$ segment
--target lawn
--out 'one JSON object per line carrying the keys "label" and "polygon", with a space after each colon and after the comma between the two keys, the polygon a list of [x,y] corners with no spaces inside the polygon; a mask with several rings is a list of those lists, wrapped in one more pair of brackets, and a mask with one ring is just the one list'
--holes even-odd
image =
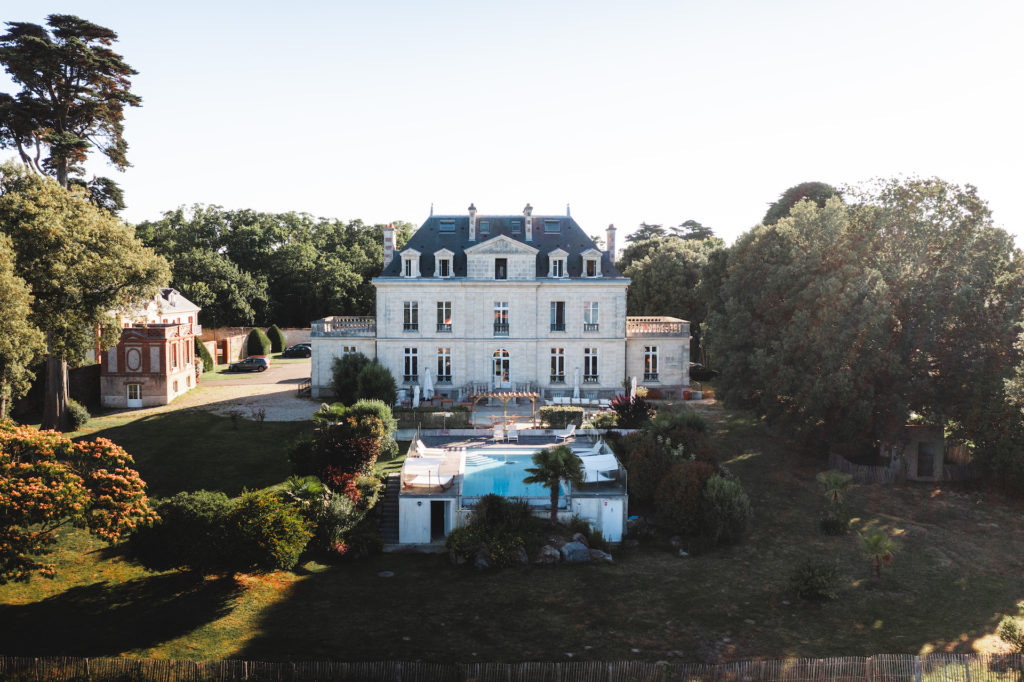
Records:
{"label": "lawn", "polygon": [[[295,572],[195,582],[175,573],[148,573],[76,530],[66,531],[57,548],[58,578],[0,587],[0,653],[28,655],[53,654],[127,655],[205,659],[231,656],[264,659],[323,657],[358,660],[511,661],[600,659],[657,659],[716,660],[758,657],[857,655],[938,651],[968,652],[991,645],[995,625],[1024,595],[1024,538],[1019,507],[993,496],[929,486],[855,487],[852,497],[855,530],[875,523],[898,535],[901,547],[879,587],[871,584],[854,535],[828,538],[816,530],[821,503],[814,476],[821,462],[793,452],[751,418],[708,407],[725,462],[749,490],[755,511],[754,528],[742,545],[685,558],[660,545],[615,552],[614,564],[479,572],[450,566],[444,555],[389,554],[333,566],[305,563]],[[838,600],[822,604],[804,604],[783,588],[792,566],[807,556],[837,563],[843,579]],[[168,490],[206,469],[227,466],[204,445],[178,474],[163,470],[148,453],[139,466]],[[243,424],[239,433],[223,420],[196,428],[230,446],[272,440],[254,424]],[[260,485],[255,465],[246,474],[233,470],[229,488]],[[146,425],[110,427],[124,436]],[[178,450],[167,447],[159,457],[175,458]],[[257,458],[274,465],[268,453]]]}

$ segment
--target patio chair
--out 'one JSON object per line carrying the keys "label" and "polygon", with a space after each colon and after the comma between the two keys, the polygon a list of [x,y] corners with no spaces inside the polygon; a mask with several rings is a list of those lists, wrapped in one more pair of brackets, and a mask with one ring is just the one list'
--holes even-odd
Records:
{"label": "patio chair", "polygon": [[500,425],[495,425],[493,428],[493,440],[496,442],[500,442],[504,440],[504,428]]}
{"label": "patio chair", "polygon": [[514,426],[510,426],[506,434],[506,442],[510,442],[514,441],[518,444],[518,429]]}
{"label": "patio chair", "polygon": [[556,442],[564,442],[570,438],[574,437],[576,426],[575,424],[570,424],[569,427],[560,431],[555,431],[554,434],[556,438]]}

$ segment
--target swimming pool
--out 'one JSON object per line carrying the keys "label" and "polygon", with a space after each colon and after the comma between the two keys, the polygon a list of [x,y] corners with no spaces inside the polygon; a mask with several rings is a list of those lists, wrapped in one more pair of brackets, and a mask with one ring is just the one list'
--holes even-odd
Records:
{"label": "swimming pool", "polygon": [[[540,504],[547,504],[550,499],[550,490],[539,484],[524,484],[523,479],[528,475],[524,470],[532,466],[532,455],[507,454],[491,450],[484,454],[480,452],[470,452],[465,455],[462,488],[462,497],[467,498],[474,498],[493,493],[506,497],[539,498],[531,501]],[[564,491],[559,487],[559,506],[565,506]]]}

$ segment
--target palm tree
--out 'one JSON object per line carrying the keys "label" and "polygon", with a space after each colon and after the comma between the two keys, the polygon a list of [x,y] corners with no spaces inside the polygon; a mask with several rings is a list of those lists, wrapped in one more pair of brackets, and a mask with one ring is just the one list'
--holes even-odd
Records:
{"label": "palm tree", "polygon": [[583,473],[581,461],[567,446],[562,445],[549,449],[544,449],[533,455],[532,461],[535,466],[524,470],[530,475],[523,479],[523,483],[530,484],[539,483],[550,490],[551,501],[550,522],[552,526],[557,525],[557,510],[560,482],[566,480],[573,484],[579,484],[583,482]]}
{"label": "palm tree", "polygon": [[852,476],[836,470],[830,470],[818,473],[816,478],[822,489],[824,495],[829,503],[829,513],[833,519],[842,519],[847,495],[852,483]]}
{"label": "palm tree", "polygon": [[877,583],[881,581],[881,567],[892,563],[895,551],[899,548],[897,544],[885,531],[875,528],[860,535],[860,543],[862,552],[871,562],[871,581]]}

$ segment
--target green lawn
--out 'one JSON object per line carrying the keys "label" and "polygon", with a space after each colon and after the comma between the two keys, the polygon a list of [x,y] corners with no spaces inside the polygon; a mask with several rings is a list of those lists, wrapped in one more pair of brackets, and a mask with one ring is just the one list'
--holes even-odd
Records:
{"label": "green lawn", "polygon": [[179,491],[200,489],[219,490],[234,497],[244,488],[261,488],[279,483],[291,474],[287,457],[289,445],[296,440],[311,433],[311,422],[256,422],[241,418],[234,420],[197,410],[159,412],[142,418],[126,413],[91,419],[86,429],[71,435],[78,437],[106,437],[119,444],[135,457],[137,468],[148,485],[149,495],[156,497],[170,496]]}
{"label": "green lawn", "polygon": [[[856,536],[825,537],[816,530],[821,502],[814,477],[821,463],[792,451],[748,417],[709,408],[726,462],[749,490],[756,515],[751,535],[738,546],[684,559],[663,546],[645,546],[635,552],[616,551],[613,565],[516,569],[485,573],[448,565],[446,557],[392,554],[331,566],[307,563],[294,572],[195,582],[175,573],[150,574],[76,530],[68,530],[57,546],[58,578],[0,587],[0,653],[124,655],[205,659],[229,656],[268,659],[323,657],[360,660],[509,661],[642,658],[695,660],[945,651],[969,652],[989,640],[1000,618],[1024,597],[1024,544],[1020,508],[994,497],[927,486],[855,487],[852,497],[856,528],[879,524],[898,536],[902,547],[877,588],[868,582],[868,565],[858,551]],[[186,432],[163,425],[165,435],[194,443],[188,463],[157,465],[156,459],[181,457],[178,447],[168,446],[140,457],[140,468],[165,490],[198,477],[219,478],[205,470],[220,468],[228,491],[282,479],[286,466],[264,474],[257,465],[282,466],[269,452],[252,458],[246,473],[231,468],[206,439],[213,438],[226,449],[249,448],[274,433],[246,423],[235,433],[226,419],[194,420]],[[790,567],[806,556],[837,562],[843,580],[838,601],[822,604],[802,603],[783,588]],[[149,424],[110,427],[109,435],[134,436],[135,453],[145,445]]]}

